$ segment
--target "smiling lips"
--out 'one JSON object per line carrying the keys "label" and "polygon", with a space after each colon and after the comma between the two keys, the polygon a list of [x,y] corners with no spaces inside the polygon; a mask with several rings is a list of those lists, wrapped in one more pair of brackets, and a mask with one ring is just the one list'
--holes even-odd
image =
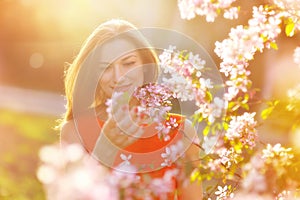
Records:
{"label": "smiling lips", "polygon": [[130,88],[132,84],[129,84],[125,85],[117,85],[116,87],[112,87],[114,91],[115,90],[119,92],[122,91],[120,92],[125,92],[126,91]]}

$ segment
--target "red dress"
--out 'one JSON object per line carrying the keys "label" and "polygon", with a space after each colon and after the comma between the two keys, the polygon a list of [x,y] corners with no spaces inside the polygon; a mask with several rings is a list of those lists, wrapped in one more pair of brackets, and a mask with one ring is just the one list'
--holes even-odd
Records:
{"label": "red dress", "polygon": [[[169,134],[171,138],[167,141],[164,141],[158,137],[157,133],[155,134],[145,131],[141,138],[138,139],[130,145],[124,149],[120,150],[115,158],[114,166],[118,166],[124,162],[121,155],[128,157],[131,164],[138,168],[139,174],[146,174],[151,176],[151,178],[162,178],[167,170],[176,168],[177,167],[173,164],[163,167],[160,165],[164,162],[164,158],[160,155],[166,152],[166,148],[177,143],[184,136],[178,130],[183,128],[183,116],[175,114],[172,114],[171,117],[176,119],[178,124],[177,128],[171,130]],[[101,127],[104,125],[104,121],[97,119],[91,119],[91,117],[84,117],[77,121],[77,126],[79,133],[85,133],[80,135],[83,144],[88,152],[92,153],[93,149],[101,131]],[[174,178],[173,182],[174,192],[168,194],[168,199],[174,199],[174,196],[177,186],[176,180]],[[156,129],[149,129],[152,130]]]}

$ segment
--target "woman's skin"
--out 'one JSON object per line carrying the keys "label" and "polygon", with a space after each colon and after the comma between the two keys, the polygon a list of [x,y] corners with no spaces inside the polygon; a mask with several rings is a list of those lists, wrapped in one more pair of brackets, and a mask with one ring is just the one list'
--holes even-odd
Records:
{"label": "woman's skin", "polygon": [[[140,54],[131,43],[124,39],[116,39],[111,41],[110,41],[101,46],[99,53],[100,66],[104,67],[99,83],[102,90],[107,99],[112,97],[113,93],[118,92],[128,92],[130,95],[136,87],[142,86],[144,81],[143,62]],[[108,139],[115,145],[122,149],[134,142],[143,132],[142,128],[137,125],[134,121],[133,108],[130,110],[120,108],[118,103],[113,103],[113,107],[112,112],[106,121],[103,127],[103,132]],[[125,55],[119,56],[120,52],[127,52]],[[111,63],[114,58],[118,58],[118,59]],[[103,114],[107,113],[99,113],[99,115]],[[118,49],[118,52],[113,50]]]}
{"label": "woman's skin", "polygon": [[[142,85],[144,81],[143,62],[141,56],[131,43],[124,39],[117,39],[106,43],[101,46],[100,55],[100,66],[105,68],[104,69],[100,79],[100,86],[104,93],[107,98],[111,98],[113,92],[123,92],[127,91],[131,92],[137,87]],[[122,51],[127,53],[124,55],[119,56]],[[112,63],[111,62],[114,58],[119,58]],[[116,49],[120,50],[117,52],[113,51]],[[127,51],[130,50],[130,52]]]}
{"label": "woman's skin", "polygon": [[[101,45],[101,50],[97,52],[100,55],[95,55],[99,60],[99,68],[102,72],[99,82],[99,85],[105,95],[105,99],[111,98],[114,92],[128,92],[130,95],[137,86],[142,86],[144,82],[143,61],[139,51],[135,49],[133,44],[124,39],[115,39]],[[100,117],[107,119],[102,127],[102,131],[96,143],[93,153],[97,158],[109,165],[111,165],[118,152],[117,147],[123,149],[134,142],[143,134],[144,130],[138,124],[135,118],[134,112],[134,108],[123,109],[117,104],[113,104],[111,115],[107,115],[105,112],[99,113]],[[195,130],[187,119],[184,125],[184,132],[186,136],[183,142],[190,144],[186,152],[186,156],[184,158],[187,162],[189,161],[198,159],[199,148],[192,144],[190,140],[196,136]],[[198,183],[189,183],[181,186],[180,185],[183,199],[202,199],[202,186]],[[68,143],[81,143],[76,131],[75,125],[73,121],[69,121],[62,127],[61,140]]]}

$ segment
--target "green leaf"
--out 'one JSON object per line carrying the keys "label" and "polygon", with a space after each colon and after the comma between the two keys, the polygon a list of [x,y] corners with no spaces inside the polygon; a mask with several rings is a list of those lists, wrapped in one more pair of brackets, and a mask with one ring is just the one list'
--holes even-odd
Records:
{"label": "green leaf", "polygon": [[248,104],[244,104],[240,105],[246,110],[249,111],[249,109],[250,109]]}
{"label": "green leaf", "polygon": [[232,109],[235,105],[237,103],[233,102],[229,102],[228,105],[228,110]]}
{"label": "green leaf", "polygon": [[212,134],[215,135],[216,131],[218,131],[222,129],[221,123],[215,123],[212,128]]}
{"label": "green leaf", "polygon": [[266,119],[267,119],[272,112],[274,108],[275,107],[269,107],[265,109],[261,112],[261,118],[265,120]]}
{"label": "green leaf", "polygon": [[289,19],[285,28],[285,32],[288,37],[292,37],[294,34],[295,25],[294,22],[290,19]]}
{"label": "green leaf", "polygon": [[276,43],[274,42],[270,42],[270,47],[275,50],[278,50],[278,47]]}
{"label": "green leaf", "polygon": [[224,130],[228,130],[229,126],[229,124],[225,122],[223,122],[223,126]]}
{"label": "green leaf", "polygon": [[279,102],[279,100],[275,100],[274,102],[270,101],[271,102],[267,102],[267,103],[269,107],[268,107],[261,112],[261,118],[265,120],[265,118],[266,120],[273,111],[276,106]]}
{"label": "green leaf", "polygon": [[213,98],[212,94],[208,91],[206,91],[206,99],[210,102],[211,102]]}
{"label": "green leaf", "polygon": [[203,133],[204,134],[202,135],[207,136],[210,131],[210,126],[208,125],[204,128]]}
{"label": "green leaf", "polygon": [[199,179],[200,175],[201,176],[199,171],[197,170],[196,170],[191,174],[190,178],[191,182],[193,182]]}
{"label": "green leaf", "polygon": [[248,102],[248,101],[250,98],[249,94],[247,92],[244,96],[244,98],[243,102]]}

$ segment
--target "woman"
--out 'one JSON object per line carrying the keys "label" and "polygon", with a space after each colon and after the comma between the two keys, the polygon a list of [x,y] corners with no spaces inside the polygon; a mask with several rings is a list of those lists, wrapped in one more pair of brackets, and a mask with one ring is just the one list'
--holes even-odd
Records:
{"label": "woman", "polygon": [[[81,143],[85,149],[103,164],[110,167],[114,167],[129,163],[135,165],[139,164],[139,173],[147,174],[154,178],[163,176],[167,170],[177,168],[174,163],[168,163],[165,167],[161,167],[162,153],[166,148],[181,142],[188,148],[182,159],[187,163],[197,159],[199,148],[191,144],[190,139],[196,135],[191,123],[182,116],[178,115],[171,115],[180,124],[175,128],[169,141],[161,141],[157,136],[154,124],[148,124],[149,118],[137,121],[136,110],[137,101],[132,100],[128,103],[112,102],[110,114],[106,112],[108,106],[104,103],[118,92],[127,92],[132,95],[134,89],[148,83],[156,81],[158,73],[158,61],[155,53],[141,33],[131,24],[123,20],[110,20],[100,25],[87,39],[74,61],[66,72],[65,83],[65,88],[67,100],[67,109],[61,131],[61,143]],[[176,180],[174,186],[179,199],[202,199],[202,194],[201,184],[187,182]],[[175,192],[170,192],[168,199],[175,199]]]}

